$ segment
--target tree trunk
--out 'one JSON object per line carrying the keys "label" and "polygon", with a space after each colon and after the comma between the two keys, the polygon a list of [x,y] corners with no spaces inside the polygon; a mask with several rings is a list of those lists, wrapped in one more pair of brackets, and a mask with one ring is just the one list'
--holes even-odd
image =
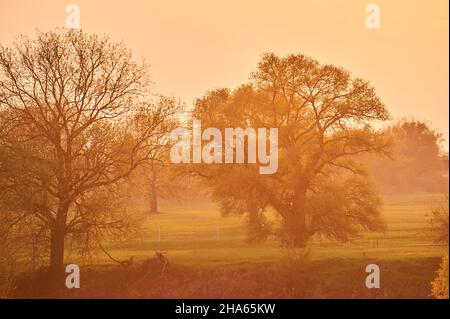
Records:
{"label": "tree trunk", "polygon": [[158,205],[157,178],[157,174],[156,170],[157,168],[153,162],[152,162],[151,166],[151,170],[152,176],[151,174],[150,192],[151,190],[150,199],[150,213],[153,214],[157,214],[158,212]]}
{"label": "tree trunk", "polygon": [[151,185],[150,209],[150,213],[153,214],[157,214],[158,212],[158,205],[157,190],[156,186],[154,182],[152,182]]}
{"label": "tree trunk", "polygon": [[60,287],[65,281],[61,281],[64,273],[64,261],[65,239],[66,231],[65,233],[67,215],[68,211],[68,205],[61,205],[58,209],[56,219],[51,229],[50,252],[50,275],[54,285]]}
{"label": "tree trunk", "polygon": [[307,242],[309,239],[310,235],[307,223],[307,213],[306,209],[307,191],[307,183],[303,181],[300,181],[297,186],[292,209],[290,213],[285,217],[284,222],[284,231],[282,235],[284,243],[289,246],[297,247],[302,248],[306,247]]}
{"label": "tree trunk", "polygon": [[309,234],[306,225],[306,215],[297,211],[288,217],[284,219],[283,231],[282,236],[283,242],[286,246],[302,248],[306,247],[307,242],[309,238]]}
{"label": "tree trunk", "polygon": [[64,264],[64,244],[65,236],[64,232],[57,228],[59,227],[54,227],[51,232],[50,255],[50,268],[52,272],[56,274],[62,272]]}

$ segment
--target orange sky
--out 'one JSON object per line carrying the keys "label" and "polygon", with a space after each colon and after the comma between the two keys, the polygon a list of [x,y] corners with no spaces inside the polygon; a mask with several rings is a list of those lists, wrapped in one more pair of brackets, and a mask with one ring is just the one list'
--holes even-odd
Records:
{"label": "orange sky", "polygon": [[[206,90],[218,87],[234,87],[246,81],[250,72],[254,70],[259,57],[263,52],[272,51],[280,55],[291,53],[302,53],[316,58],[323,62],[332,63],[344,67],[356,75],[371,81],[395,118],[410,117],[427,121],[445,135],[445,147],[448,151],[449,81],[448,0],[274,0],[270,1],[220,0],[186,0],[68,1],[46,0],[13,1],[0,0],[0,42],[9,45],[18,33],[32,34],[35,28],[46,30],[59,26],[63,28],[66,15],[65,6],[71,2],[80,6],[81,27],[88,32],[109,34],[114,40],[123,40],[133,51],[136,57],[143,57],[150,62],[153,79],[159,92],[179,97],[189,105],[197,97],[202,96]],[[381,13],[381,29],[367,29],[364,22],[367,15],[364,7],[369,3],[378,3]]]}

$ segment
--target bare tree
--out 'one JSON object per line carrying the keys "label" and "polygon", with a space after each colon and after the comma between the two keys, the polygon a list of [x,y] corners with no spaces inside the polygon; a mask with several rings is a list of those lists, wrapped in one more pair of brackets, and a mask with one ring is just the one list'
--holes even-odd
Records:
{"label": "bare tree", "polygon": [[115,216],[117,208],[111,206],[119,196],[115,190],[132,171],[150,159],[163,146],[159,142],[171,126],[166,124],[177,111],[177,104],[172,99],[162,98],[154,103],[145,102],[151,96],[148,90],[148,69],[145,63],[137,64],[123,44],[111,42],[108,38],[87,34],[81,31],[63,31],[37,32],[35,40],[20,36],[12,48],[0,47],[0,154],[0,168],[1,192],[17,222],[31,217],[49,236],[50,268],[53,273],[60,273],[64,263],[65,238],[69,234],[91,233],[99,239],[103,238],[102,233],[125,229],[127,218]]}

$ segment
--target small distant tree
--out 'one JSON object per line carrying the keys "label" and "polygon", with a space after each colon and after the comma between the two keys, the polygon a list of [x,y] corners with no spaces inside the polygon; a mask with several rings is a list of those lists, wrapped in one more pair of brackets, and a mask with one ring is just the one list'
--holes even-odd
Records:
{"label": "small distant tree", "polygon": [[189,186],[184,183],[185,181],[182,177],[178,176],[171,163],[165,159],[159,159],[161,160],[152,161],[148,167],[148,172],[146,177],[147,185],[145,185],[147,190],[146,196],[149,200],[149,214],[155,214],[159,213],[159,204],[160,200],[171,199],[178,199],[183,197],[183,192]]}
{"label": "small distant tree", "polygon": [[[159,213],[159,204],[160,200],[181,198],[187,186],[184,182],[184,178],[177,173],[169,158],[170,142],[167,135],[155,137],[154,143],[161,146],[153,151],[151,155],[151,159],[137,169],[132,176],[132,181],[130,189],[134,194],[135,199],[140,198],[146,200],[146,204],[145,210],[151,214]],[[181,115],[185,106],[176,103],[176,109],[172,109],[173,115],[170,115],[170,120],[166,119],[164,131],[168,132],[174,129],[180,125],[180,120],[175,116],[175,112]]]}

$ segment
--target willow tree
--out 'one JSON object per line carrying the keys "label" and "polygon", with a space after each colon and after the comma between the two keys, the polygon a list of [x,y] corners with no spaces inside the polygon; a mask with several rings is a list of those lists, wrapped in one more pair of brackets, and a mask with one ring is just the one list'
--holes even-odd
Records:
{"label": "willow tree", "polygon": [[[342,68],[324,64],[303,55],[291,55],[281,58],[271,54],[264,54],[257,69],[251,76],[251,82],[231,91],[227,89],[219,89],[207,92],[205,96],[197,100],[192,117],[202,120],[202,127],[231,128],[278,128],[278,151],[279,161],[277,173],[270,175],[259,175],[258,163],[191,165],[190,169],[204,177],[207,184],[212,188],[214,196],[221,204],[223,212],[247,214],[252,237],[256,239],[272,234],[278,236],[285,245],[304,247],[312,236],[319,235],[345,241],[354,237],[362,230],[383,231],[384,225],[380,212],[380,200],[363,168],[357,161],[358,155],[369,152],[385,153],[389,143],[376,128],[375,124],[388,119],[389,114],[373,88],[367,81],[354,77]],[[265,214],[272,210],[281,218],[281,225],[272,225]]]}
{"label": "willow tree", "polygon": [[170,99],[163,98],[154,102],[146,102],[149,97],[147,65],[134,62],[131,54],[123,44],[112,42],[107,38],[72,30],[64,31],[38,32],[35,38],[20,37],[11,48],[0,46],[0,169],[2,213],[10,215],[11,227],[21,222],[41,230],[44,236],[48,236],[50,269],[56,274],[61,272],[64,262],[65,240],[68,235],[88,234],[102,239],[102,232],[110,233],[125,230],[129,219],[119,214],[114,204],[121,183],[133,170],[149,160],[163,144],[161,137],[166,134],[177,108],[176,103]]}

